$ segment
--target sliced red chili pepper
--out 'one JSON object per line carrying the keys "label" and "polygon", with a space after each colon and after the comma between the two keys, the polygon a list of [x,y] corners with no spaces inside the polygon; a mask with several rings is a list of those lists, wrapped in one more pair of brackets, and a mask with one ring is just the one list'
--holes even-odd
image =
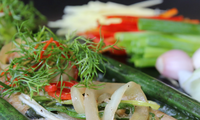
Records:
{"label": "sliced red chili pepper", "polygon": [[58,89],[57,88],[56,84],[54,84],[50,83],[50,85],[46,85],[45,87],[45,91],[48,92],[54,92]]}
{"label": "sliced red chili pepper", "polygon": [[44,58],[43,57],[44,52],[53,40],[52,36],[50,39],[51,40],[48,40],[46,44],[43,48],[43,49],[40,54],[40,59]]}
{"label": "sliced red chili pepper", "polygon": [[2,71],[1,76],[5,74],[5,72],[3,72]]}
{"label": "sliced red chili pepper", "polygon": [[[66,81],[63,81],[62,84],[62,86],[69,87],[75,86],[74,85],[74,83]],[[61,81],[59,81],[57,85],[59,87],[61,87]]]}
{"label": "sliced red chili pepper", "polygon": [[[49,95],[55,98],[56,98],[57,95],[58,98],[59,97],[61,89],[61,82],[57,82],[59,83],[50,83],[50,85],[45,86],[45,91],[48,92]],[[71,99],[70,89],[68,88],[64,88],[62,89],[61,98],[62,100]],[[71,87],[75,85],[76,84],[78,83],[74,81],[70,82],[66,81],[63,81],[62,84],[63,87]],[[56,96],[55,97],[55,93],[56,95]]]}
{"label": "sliced red chili pepper", "polygon": [[[67,88],[63,88],[62,91],[62,93],[70,93],[71,91],[71,90]],[[57,92],[58,90],[60,93],[61,88],[58,88]]]}
{"label": "sliced red chili pepper", "polygon": [[101,30],[101,37],[100,34],[99,28],[94,29],[90,30],[89,30],[85,32],[77,34],[79,35],[88,37],[92,39],[95,38],[99,38],[104,37],[102,38],[114,37],[114,32],[109,31]]}
{"label": "sliced red chili pepper", "polygon": [[59,97],[63,100],[70,100],[71,98],[71,94],[69,93],[61,93],[61,98],[60,95],[60,91],[55,91],[57,92],[49,92],[48,95],[55,98],[59,98]]}
{"label": "sliced red chili pepper", "polygon": [[61,99],[64,100],[71,100],[71,94],[69,93],[62,93],[61,95]]}

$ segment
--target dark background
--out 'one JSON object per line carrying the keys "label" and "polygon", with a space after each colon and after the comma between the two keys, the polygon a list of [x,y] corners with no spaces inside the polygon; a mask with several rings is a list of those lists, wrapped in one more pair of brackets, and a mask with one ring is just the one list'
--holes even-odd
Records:
{"label": "dark background", "polygon": [[[43,14],[47,17],[47,19],[52,21],[53,20],[61,19],[61,18],[63,14],[64,7],[68,5],[80,5],[87,4],[89,0],[32,0],[33,1],[36,8]],[[157,8],[165,10],[168,9],[176,7],[179,11],[179,14],[192,19],[200,19],[200,0],[163,0],[163,3],[159,5],[154,6],[151,8]],[[127,5],[129,5],[138,2],[143,1],[145,0],[110,0],[110,1]],[[22,0],[26,3],[28,3],[30,0]],[[104,2],[109,1],[107,0],[98,0]]]}

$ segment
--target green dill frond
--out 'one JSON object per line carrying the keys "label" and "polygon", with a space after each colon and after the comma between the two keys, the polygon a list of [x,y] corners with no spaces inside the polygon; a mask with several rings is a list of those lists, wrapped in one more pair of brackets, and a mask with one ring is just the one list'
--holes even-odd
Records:
{"label": "green dill frond", "polygon": [[[12,51],[21,55],[21,56],[13,59],[9,67],[5,72],[3,76],[11,75],[11,79],[6,81],[10,82],[9,86],[13,86],[11,88],[7,88],[6,92],[3,92],[3,95],[13,93],[13,89],[18,92],[30,94],[31,97],[35,93],[39,93],[39,91],[43,90],[45,86],[52,82],[51,80],[59,75],[59,81],[64,81],[63,75],[67,75],[70,80],[74,80],[74,77],[69,75],[68,71],[73,69],[75,66],[78,71],[78,76],[80,77],[80,81],[79,85],[83,85],[88,88],[92,88],[96,89],[98,85],[93,84],[93,80],[97,75],[98,70],[104,72],[98,67],[100,63],[105,61],[100,53],[103,46],[97,44],[104,44],[102,40],[100,43],[94,43],[90,40],[80,37],[75,36],[71,37],[66,37],[66,39],[61,39],[56,37],[48,28],[44,27],[40,29],[38,33],[34,33],[27,31],[21,32],[22,27],[18,27],[18,33],[14,36],[22,41],[15,40],[13,41],[16,47],[16,49]],[[48,47],[45,47],[48,41],[53,38],[54,42],[50,43]]]}

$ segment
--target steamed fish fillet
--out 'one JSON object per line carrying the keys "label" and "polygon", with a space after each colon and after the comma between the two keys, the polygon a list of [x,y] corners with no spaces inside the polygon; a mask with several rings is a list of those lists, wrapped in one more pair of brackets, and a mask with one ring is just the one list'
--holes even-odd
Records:
{"label": "steamed fish fillet", "polygon": [[16,94],[12,94],[11,96],[8,95],[3,98],[7,101],[20,112],[21,112],[24,116],[26,112],[30,107],[28,105],[22,104],[21,100],[19,98],[20,93],[14,93]]}

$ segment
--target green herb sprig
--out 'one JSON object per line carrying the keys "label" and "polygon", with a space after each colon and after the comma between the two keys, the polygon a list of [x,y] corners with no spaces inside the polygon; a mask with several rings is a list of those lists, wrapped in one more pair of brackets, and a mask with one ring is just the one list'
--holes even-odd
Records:
{"label": "green herb sprig", "polygon": [[[104,43],[102,39],[99,43],[94,43],[90,40],[86,39],[82,37],[71,37],[67,36],[64,40],[56,37],[49,29],[45,27],[41,28],[39,32],[34,34],[28,31],[21,32],[22,27],[18,27],[18,33],[15,37],[21,39],[20,41],[15,40],[13,41],[17,48],[11,52],[20,54],[21,56],[13,59],[8,69],[4,73],[1,77],[5,77],[7,81],[10,82],[9,86],[13,86],[2,93],[4,95],[11,94],[15,92],[19,92],[28,94],[32,97],[35,93],[39,93],[42,89],[43,90],[45,85],[49,85],[52,79],[59,75],[59,82],[64,80],[61,75],[67,75],[72,81],[74,78],[68,74],[68,71],[72,70],[74,65],[79,70],[78,74],[80,77],[80,84],[88,88],[96,88],[92,81],[97,75],[97,70],[103,71],[98,66],[100,62],[104,62],[102,55],[98,53],[103,49]],[[45,45],[41,42],[43,42],[50,39],[51,37],[59,43],[59,47],[54,44],[50,44],[44,52],[44,55],[49,56],[41,59],[41,53]],[[9,81],[6,77],[8,74],[12,77]]]}

